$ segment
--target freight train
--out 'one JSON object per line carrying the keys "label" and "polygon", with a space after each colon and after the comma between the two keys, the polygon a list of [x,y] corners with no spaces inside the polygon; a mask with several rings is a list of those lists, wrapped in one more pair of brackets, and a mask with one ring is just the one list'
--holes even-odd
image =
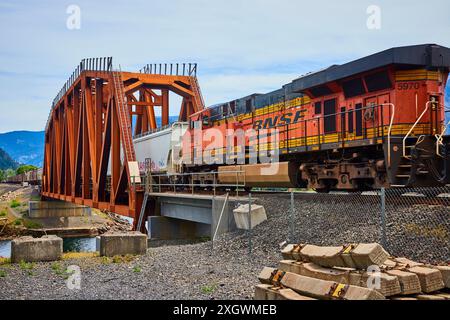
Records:
{"label": "freight train", "polygon": [[[335,65],[320,71],[304,75],[275,91],[265,94],[254,94],[205,109],[192,115],[183,136],[180,153],[181,161],[173,163],[174,149],[170,150],[169,167],[180,173],[197,173],[193,175],[180,175],[175,182],[186,184],[212,182],[211,172],[218,172],[217,183],[231,184],[237,180],[244,181],[246,187],[281,187],[314,189],[319,192],[327,192],[331,190],[345,190],[352,191],[394,187],[443,185],[450,183],[450,137],[446,136],[450,124],[445,122],[445,112],[449,111],[444,104],[445,89],[450,67],[450,49],[439,45],[428,44],[393,48],[341,65]],[[277,171],[265,175],[262,170],[269,165],[252,159],[251,155],[260,152],[276,153]],[[238,146],[236,135],[231,139],[226,138],[240,130],[245,133],[243,143]],[[234,162],[239,151],[245,160],[238,163]],[[217,144],[218,131],[225,138]],[[216,161],[204,161],[206,153]]]}
{"label": "freight train", "polygon": [[31,185],[39,185],[41,184],[42,176],[42,168],[37,168],[39,169],[29,171],[18,175],[7,177],[5,180],[6,183],[13,183],[18,184],[27,183]]}

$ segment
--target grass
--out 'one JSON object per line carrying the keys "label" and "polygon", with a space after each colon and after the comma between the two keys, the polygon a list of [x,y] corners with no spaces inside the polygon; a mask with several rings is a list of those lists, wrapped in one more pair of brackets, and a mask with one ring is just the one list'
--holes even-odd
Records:
{"label": "grass", "polygon": [[95,252],[65,252],[67,253],[63,253],[62,259],[64,260],[81,259],[91,258],[98,257],[99,255],[99,253]]}
{"label": "grass", "polygon": [[15,208],[21,206],[21,203],[16,199],[15,199],[11,201],[10,206],[11,208]]}
{"label": "grass", "polygon": [[52,270],[58,275],[61,275],[65,272],[62,269],[61,265],[57,262],[54,262],[51,266]]}
{"label": "grass", "polygon": [[204,294],[208,294],[212,293],[217,289],[217,285],[215,284],[211,284],[213,285],[206,285],[201,287],[201,292]]}
{"label": "grass", "polygon": [[129,254],[124,256],[117,255],[112,258],[113,263],[126,263],[130,262],[134,260],[135,256]]}
{"label": "grass", "polygon": [[22,259],[19,263],[19,267],[23,270],[27,272],[27,275],[31,276],[35,275],[34,274],[32,270],[33,270],[35,265],[34,263],[28,263],[23,260]]}
{"label": "grass", "polygon": [[18,226],[22,224],[22,219],[17,219],[15,220],[14,220],[13,224],[16,226]]}
{"label": "grass", "polygon": [[132,255],[128,254],[129,255],[123,255],[125,256],[118,255],[111,257],[102,256],[101,259],[101,263],[104,264],[108,264],[113,263],[117,264],[122,263],[128,263],[133,261],[135,257],[136,256]]}
{"label": "grass", "polygon": [[39,229],[43,227],[44,226],[40,223],[30,220],[24,219],[23,221],[23,225],[28,229]]}
{"label": "grass", "polygon": [[0,217],[5,217],[7,214],[7,210],[6,209],[2,209],[4,210],[0,211]]}
{"label": "grass", "polygon": [[209,236],[202,236],[204,237],[199,237],[198,240],[200,242],[207,242],[211,240],[211,237]]}
{"label": "grass", "polygon": [[2,270],[0,270],[0,278],[2,278],[6,277],[7,274],[6,271]]}
{"label": "grass", "polygon": [[110,264],[112,261],[112,259],[108,257],[104,256],[102,256],[101,259],[101,263],[104,264]]}
{"label": "grass", "polygon": [[11,264],[11,260],[10,258],[6,258],[0,257],[0,265],[7,265]]}
{"label": "grass", "polygon": [[36,264],[32,263],[28,262],[28,263],[23,260],[22,259],[19,263],[19,267],[23,270],[33,270],[33,269],[35,265]]}
{"label": "grass", "polygon": [[141,268],[139,266],[135,266],[133,269],[133,272],[138,273],[142,272],[141,271]]}

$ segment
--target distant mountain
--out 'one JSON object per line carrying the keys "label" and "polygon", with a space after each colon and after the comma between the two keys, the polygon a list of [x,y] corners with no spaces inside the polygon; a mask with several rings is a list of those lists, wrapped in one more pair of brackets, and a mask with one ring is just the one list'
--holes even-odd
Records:
{"label": "distant mountain", "polygon": [[14,160],[20,164],[28,164],[41,167],[42,165],[44,154],[44,131],[35,132],[27,131],[14,131],[11,132],[0,134],[0,147],[10,155]]}
{"label": "distant mountain", "polygon": [[[0,134],[0,148],[7,152],[18,164],[30,164],[38,167],[42,167],[44,155],[45,132],[43,131],[34,132],[28,131],[13,131],[6,133]],[[179,116],[170,116],[169,119],[170,123],[176,122]],[[159,127],[161,123],[161,118],[157,116],[156,120]]]}
{"label": "distant mountain", "polygon": [[0,170],[13,169],[17,168],[18,164],[11,158],[11,156],[2,149],[0,147]]}

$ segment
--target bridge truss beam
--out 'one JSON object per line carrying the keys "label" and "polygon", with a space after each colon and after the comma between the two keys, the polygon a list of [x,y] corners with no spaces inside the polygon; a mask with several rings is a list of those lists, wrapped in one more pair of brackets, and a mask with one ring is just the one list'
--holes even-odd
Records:
{"label": "bridge truss beam", "polygon": [[[161,126],[169,125],[169,92],[173,92],[183,97],[179,120],[186,121],[191,114],[200,110],[205,106],[197,104],[199,100],[196,79],[190,75],[185,76],[122,72],[114,72],[118,75],[113,77],[112,62],[108,67],[94,68],[95,64],[89,59],[82,62],[54,101],[46,128],[44,159],[42,182],[42,196],[62,200],[106,210],[134,218],[140,213],[144,191],[132,183],[132,166],[137,167],[132,140],[132,123],[135,116],[134,134],[141,134],[157,128],[155,108],[160,106],[162,118]],[[119,87],[115,82],[118,78],[122,82]],[[121,108],[125,108],[125,113],[121,113]],[[130,119],[124,119],[122,114]]]}

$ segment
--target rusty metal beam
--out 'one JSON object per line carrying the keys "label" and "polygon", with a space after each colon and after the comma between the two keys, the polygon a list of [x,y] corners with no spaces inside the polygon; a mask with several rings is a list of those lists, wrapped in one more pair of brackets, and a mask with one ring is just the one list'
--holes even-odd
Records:
{"label": "rusty metal beam", "polygon": [[[118,93],[110,58],[83,60],[53,102],[51,112],[46,126],[42,186],[42,193],[44,197],[59,199],[110,211],[135,218],[140,211],[143,190],[134,187],[130,178],[129,161],[135,161],[134,151],[125,147],[127,141],[131,136],[130,117],[136,117],[135,135],[158,128],[155,113],[155,107],[161,107],[162,125],[168,124],[170,111],[169,100],[169,91],[184,97],[179,117],[180,121],[186,121],[191,114],[203,107],[194,101],[199,101],[193,77],[189,76],[177,76],[124,72],[117,72],[124,95]],[[121,100],[125,109],[125,121],[120,106]]]}

